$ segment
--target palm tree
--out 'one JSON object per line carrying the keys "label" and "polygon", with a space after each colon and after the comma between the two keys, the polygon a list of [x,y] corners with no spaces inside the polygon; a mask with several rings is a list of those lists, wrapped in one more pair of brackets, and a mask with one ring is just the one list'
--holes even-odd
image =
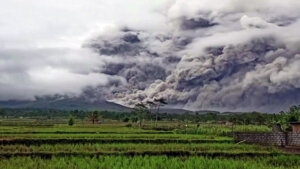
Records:
{"label": "palm tree", "polygon": [[136,104],[134,108],[134,112],[138,115],[139,121],[139,127],[143,126],[142,125],[142,121],[144,120],[144,116],[149,112],[148,108],[142,103],[137,103],[139,104]]}
{"label": "palm tree", "polygon": [[150,119],[152,124],[152,116],[151,118],[152,114],[152,109],[155,108],[156,104],[152,101],[149,100],[145,103],[148,105],[149,109]]}
{"label": "palm tree", "polygon": [[168,104],[164,98],[157,98],[159,99],[154,98],[154,102],[156,103],[157,107],[156,116],[156,120],[155,125],[157,128],[158,115],[160,108],[160,107],[165,105]]}

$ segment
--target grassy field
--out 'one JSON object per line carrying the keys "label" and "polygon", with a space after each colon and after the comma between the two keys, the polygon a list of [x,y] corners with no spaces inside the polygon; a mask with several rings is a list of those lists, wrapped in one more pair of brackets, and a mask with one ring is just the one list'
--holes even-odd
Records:
{"label": "grassy field", "polygon": [[64,124],[47,123],[47,126],[41,122],[36,125],[28,125],[20,121],[12,121],[3,123],[0,127],[0,168],[64,168],[103,168],[107,169],[118,168],[225,168],[237,168],[241,169],[256,168],[299,168],[300,164],[300,157],[296,155],[287,154],[276,147],[244,144],[236,144],[230,134],[233,131],[271,131],[267,126],[242,125],[233,127],[219,124],[202,124],[197,127],[196,124],[190,124],[184,125],[173,122],[160,122],[157,127],[150,123],[146,123],[142,128],[125,123],[109,122],[100,125],[80,124],[73,126],[68,126]]}
{"label": "grassy field", "polygon": [[75,157],[72,156],[68,157],[54,157],[49,159],[45,159],[38,157],[13,157],[9,159],[2,159],[0,165],[1,168],[10,169],[17,169],[24,168],[22,169],[43,168],[53,168],[58,169],[62,168],[83,169],[95,169],[99,168],[110,169],[117,169],[126,168],[133,169],[137,168],[142,169],[194,169],[194,168],[201,169],[273,169],[295,169],[299,168],[300,162],[299,157],[295,156],[283,156],[271,157],[257,158],[259,157],[251,158],[241,158],[237,159],[231,158],[220,158],[198,157],[178,157],[156,156],[136,156],[132,157],[128,156],[112,156],[90,157]]}

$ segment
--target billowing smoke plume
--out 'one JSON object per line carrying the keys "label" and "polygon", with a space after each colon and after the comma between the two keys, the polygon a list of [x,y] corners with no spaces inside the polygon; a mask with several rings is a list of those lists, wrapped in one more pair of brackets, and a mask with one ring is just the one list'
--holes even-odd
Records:
{"label": "billowing smoke plume", "polygon": [[[119,27],[104,33],[86,42],[83,47],[90,48],[97,53],[106,62],[100,71],[105,74],[124,78],[126,82],[112,84],[106,98],[130,106],[136,103],[162,97],[167,99],[170,104],[189,109],[245,110],[278,111],[291,105],[300,103],[300,33],[299,29],[300,25],[299,18],[300,3],[296,0],[281,1],[277,0],[272,1],[266,0],[244,1],[228,0],[200,1],[194,0],[190,1],[178,0],[164,12],[167,18],[167,30],[153,31],[124,27]],[[106,89],[102,87],[101,91]]]}
{"label": "billowing smoke plume", "polygon": [[140,102],[162,97],[167,99],[168,105],[194,110],[205,109],[239,111],[246,111],[250,110],[278,112],[294,104],[300,104],[300,0],[155,0],[147,2],[139,0],[89,1],[77,0],[75,4],[72,0],[54,0],[50,2],[34,1],[25,3],[20,6],[20,2],[14,1],[7,1],[1,4],[0,9],[4,14],[0,19],[0,100],[32,100],[47,96],[61,99],[66,98],[77,98],[92,101],[108,100],[130,106]]}

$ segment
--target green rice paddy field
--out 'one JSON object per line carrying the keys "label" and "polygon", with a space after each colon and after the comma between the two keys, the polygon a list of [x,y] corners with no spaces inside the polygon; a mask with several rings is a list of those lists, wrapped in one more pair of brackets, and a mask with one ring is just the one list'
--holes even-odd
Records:
{"label": "green rice paddy field", "polygon": [[87,124],[80,124],[73,126],[68,126],[64,124],[50,124],[45,125],[41,122],[37,125],[30,125],[20,122],[2,123],[0,127],[0,169],[18,169],[22,168],[26,169],[43,168],[94,168],[113,169],[126,168],[139,169],[147,168],[174,169],[188,169],[192,168],[215,169],[236,169],[245,169],[294,168],[292,169],[300,168],[300,156],[283,152],[280,148],[272,146],[253,145],[240,143],[235,143],[231,135],[232,130],[237,131],[271,131],[267,126],[234,126],[234,127],[218,124],[202,124],[198,127],[194,124],[185,125],[184,127],[174,123],[166,122],[161,122],[155,127],[151,124],[147,124],[142,128],[140,128],[123,123],[117,123],[113,122],[106,124],[99,124],[95,125]]}

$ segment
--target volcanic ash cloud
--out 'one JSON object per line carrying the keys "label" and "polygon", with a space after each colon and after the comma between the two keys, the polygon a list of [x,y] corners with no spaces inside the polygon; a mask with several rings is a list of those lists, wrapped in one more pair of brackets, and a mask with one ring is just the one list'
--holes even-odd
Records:
{"label": "volcanic ash cloud", "polygon": [[124,78],[126,83],[119,83],[111,92],[110,99],[123,104],[131,106],[139,102],[161,97],[166,98],[171,105],[179,105],[185,108],[194,109],[243,110],[277,111],[288,107],[293,104],[299,104],[300,98],[300,33],[298,29],[300,25],[299,16],[300,3],[293,0],[284,2],[275,0],[270,4],[268,0],[243,3],[239,1],[228,0],[218,1],[182,1],[178,0],[163,12],[166,17],[166,29],[145,30],[125,27],[121,27],[109,32],[100,35],[87,42],[84,47],[90,48],[99,55],[105,63],[101,69],[101,73]]}

